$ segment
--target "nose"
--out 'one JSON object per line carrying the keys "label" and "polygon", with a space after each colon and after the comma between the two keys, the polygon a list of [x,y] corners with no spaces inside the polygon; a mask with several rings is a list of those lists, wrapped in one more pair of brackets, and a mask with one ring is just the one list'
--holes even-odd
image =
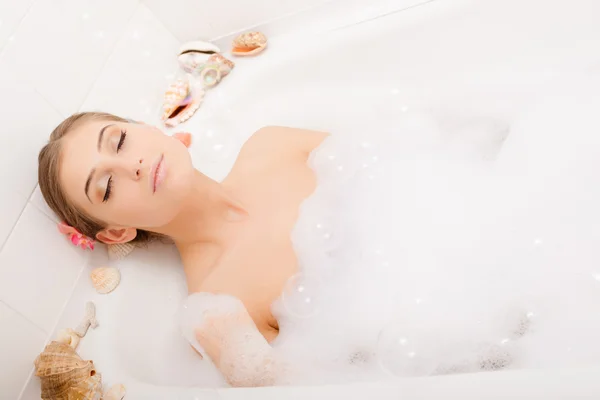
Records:
{"label": "nose", "polygon": [[123,159],[117,160],[115,167],[116,171],[126,177],[136,181],[140,180],[142,178],[143,162],[143,158],[137,158],[135,159]]}

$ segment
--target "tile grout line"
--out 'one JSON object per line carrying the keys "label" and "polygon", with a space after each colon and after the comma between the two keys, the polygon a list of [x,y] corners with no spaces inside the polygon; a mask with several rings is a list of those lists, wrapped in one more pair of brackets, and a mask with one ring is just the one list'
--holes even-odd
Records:
{"label": "tile grout line", "polygon": [[237,35],[246,31],[255,30],[260,30],[259,28],[267,26],[277,22],[281,22],[287,20],[296,16],[300,14],[308,13],[312,12],[317,9],[329,5],[337,0],[327,0],[322,3],[311,6],[276,17],[271,18],[266,20],[249,26],[241,29],[236,29],[227,33],[219,35],[210,39],[209,42],[214,43],[218,41],[222,41],[229,38],[233,39],[233,37]]}
{"label": "tile grout line", "polygon": [[166,25],[165,24],[162,19],[160,19],[154,11],[149,7],[145,4],[143,0],[139,0],[139,1],[138,5],[142,5],[155,17],[157,21],[159,21],[161,26],[175,39],[179,46],[180,45],[181,45],[187,41],[182,40]]}
{"label": "tile grout line", "polygon": [[29,203],[29,200],[27,199],[19,214],[17,218],[10,229],[9,233],[4,242],[0,244],[0,254],[3,252],[4,248],[10,239],[16,227],[23,215],[26,208]]}
{"label": "tile grout line", "polygon": [[390,10],[374,16],[370,17],[344,25],[334,28],[328,30],[328,32],[333,32],[343,30],[355,26],[374,21],[379,19],[384,18],[397,13],[406,11],[411,9],[416,8],[435,2],[437,0],[422,0],[418,3],[414,4],[401,8]]}
{"label": "tile grout line", "polygon": [[45,335],[49,335],[46,331],[46,330],[39,326],[39,325],[32,321],[22,313],[18,310],[2,299],[0,299],[0,302],[5,306],[18,315],[24,319],[29,323],[39,330]]}
{"label": "tile grout line", "polygon": [[8,38],[6,43],[1,47],[0,48],[0,58],[4,53],[4,52],[10,41],[10,38],[16,33],[23,23],[23,22],[32,9],[35,4],[41,0],[34,0],[29,6],[23,16],[18,23],[15,28],[11,35]]}
{"label": "tile grout line", "polygon": [[[64,313],[66,308],[73,296],[73,295],[82,276],[86,266],[89,262],[89,255],[86,255],[78,275],[73,284],[69,294],[67,298],[61,307],[61,308],[52,327],[48,333],[44,330],[43,331],[46,335],[42,349],[52,340],[52,335],[56,330],[58,326],[60,319]],[[33,377],[34,373],[34,369],[32,369],[26,380],[23,385],[18,398],[20,400],[23,394],[29,383]],[[27,320],[39,328],[39,326],[28,319]],[[26,398],[21,400],[27,400]]]}
{"label": "tile grout line", "polygon": [[40,92],[38,90],[35,86],[36,85],[31,84],[31,86],[36,94],[40,96],[45,103],[49,105],[51,109],[55,111],[61,118],[65,118],[65,117],[62,111],[61,111],[48,99]]}

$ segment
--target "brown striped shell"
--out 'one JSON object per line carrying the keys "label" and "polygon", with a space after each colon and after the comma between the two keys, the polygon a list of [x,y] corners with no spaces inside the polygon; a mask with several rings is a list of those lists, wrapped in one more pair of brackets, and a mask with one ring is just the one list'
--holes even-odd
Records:
{"label": "brown striped shell", "polygon": [[97,373],[91,360],[82,360],[72,347],[67,344],[53,341],[45,347],[44,351],[35,359],[35,375],[41,379],[41,398],[45,400],[100,400],[102,396],[101,374]]}

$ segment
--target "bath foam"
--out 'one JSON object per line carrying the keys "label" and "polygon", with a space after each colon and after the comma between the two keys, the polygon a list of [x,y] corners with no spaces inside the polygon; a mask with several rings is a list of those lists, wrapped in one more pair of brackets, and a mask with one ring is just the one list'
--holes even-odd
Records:
{"label": "bath foam", "polygon": [[[303,364],[308,373],[298,377],[302,383],[338,382],[518,368],[574,366],[600,362],[600,347],[596,340],[600,332],[600,268],[599,233],[600,205],[600,122],[595,116],[600,106],[600,100],[591,87],[587,94],[569,91],[546,97],[512,126],[495,159],[474,159],[466,141],[452,141],[425,119],[409,120],[397,118],[397,133],[411,130],[418,138],[361,131],[329,139],[311,158],[311,165],[319,177],[319,189],[303,205],[293,238],[303,273],[321,278],[318,309],[311,318],[301,318],[281,298],[276,307],[282,328],[277,345],[289,348],[290,363]],[[378,152],[377,162],[369,166],[359,154],[365,140],[386,151]],[[316,225],[328,226],[332,234],[343,232],[344,237],[332,244],[314,231]],[[342,167],[327,164],[326,160],[348,160]],[[300,298],[311,288],[303,288],[295,293]],[[346,172],[334,178],[330,169]],[[377,173],[366,172],[377,164]],[[308,348],[314,349],[314,354],[305,354]]]}
{"label": "bath foam", "polygon": [[[465,130],[449,128],[431,113],[393,107],[367,108],[364,103],[326,120],[316,109],[303,112],[304,126],[325,127],[333,133],[310,157],[309,164],[319,178],[314,194],[303,203],[292,236],[300,267],[272,308],[280,324],[280,335],[272,345],[277,358],[291,367],[278,383],[315,384],[390,379],[398,377],[540,367],[572,366],[600,362],[600,315],[596,310],[600,299],[599,221],[600,122],[595,118],[599,105],[597,85],[582,91],[565,91],[546,98],[509,126],[495,118],[479,118]],[[249,109],[245,124],[265,125],[261,115]],[[279,98],[262,100],[261,108],[276,110],[283,102]],[[279,124],[300,126],[293,115],[281,112]],[[368,122],[375,117],[387,131],[370,131]],[[294,95],[312,97],[311,92]]]}

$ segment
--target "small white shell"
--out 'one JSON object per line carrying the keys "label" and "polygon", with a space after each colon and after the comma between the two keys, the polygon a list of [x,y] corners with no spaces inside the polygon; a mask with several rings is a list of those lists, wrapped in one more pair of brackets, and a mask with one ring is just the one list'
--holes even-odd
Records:
{"label": "small white shell", "polygon": [[128,255],[135,249],[135,245],[130,242],[125,243],[121,243],[108,245],[108,255],[110,260],[117,260],[125,258]]}
{"label": "small white shell", "polygon": [[117,287],[120,282],[120,273],[118,269],[113,267],[101,267],[93,269],[90,275],[92,280],[93,285],[98,293],[102,294],[106,294],[111,292]]}
{"label": "small white shell", "polygon": [[126,393],[126,389],[124,385],[122,384],[116,384],[111,387],[107,392],[105,392],[102,398],[104,400],[121,400],[125,397]]}
{"label": "small white shell", "polygon": [[179,54],[190,52],[208,53],[211,54],[220,52],[220,49],[215,45],[211,43],[203,41],[197,40],[199,41],[192,41],[182,44],[179,49]]}
{"label": "small white shell", "polygon": [[67,344],[75,350],[79,344],[80,338],[73,329],[69,328],[65,328],[58,332],[56,340],[57,342]]}
{"label": "small white shell", "polygon": [[220,52],[220,49],[216,46],[210,43],[202,41],[191,41],[183,44],[180,48],[178,58],[179,64],[183,70],[189,73],[193,73],[199,70],[208,61],[211,56]]}

